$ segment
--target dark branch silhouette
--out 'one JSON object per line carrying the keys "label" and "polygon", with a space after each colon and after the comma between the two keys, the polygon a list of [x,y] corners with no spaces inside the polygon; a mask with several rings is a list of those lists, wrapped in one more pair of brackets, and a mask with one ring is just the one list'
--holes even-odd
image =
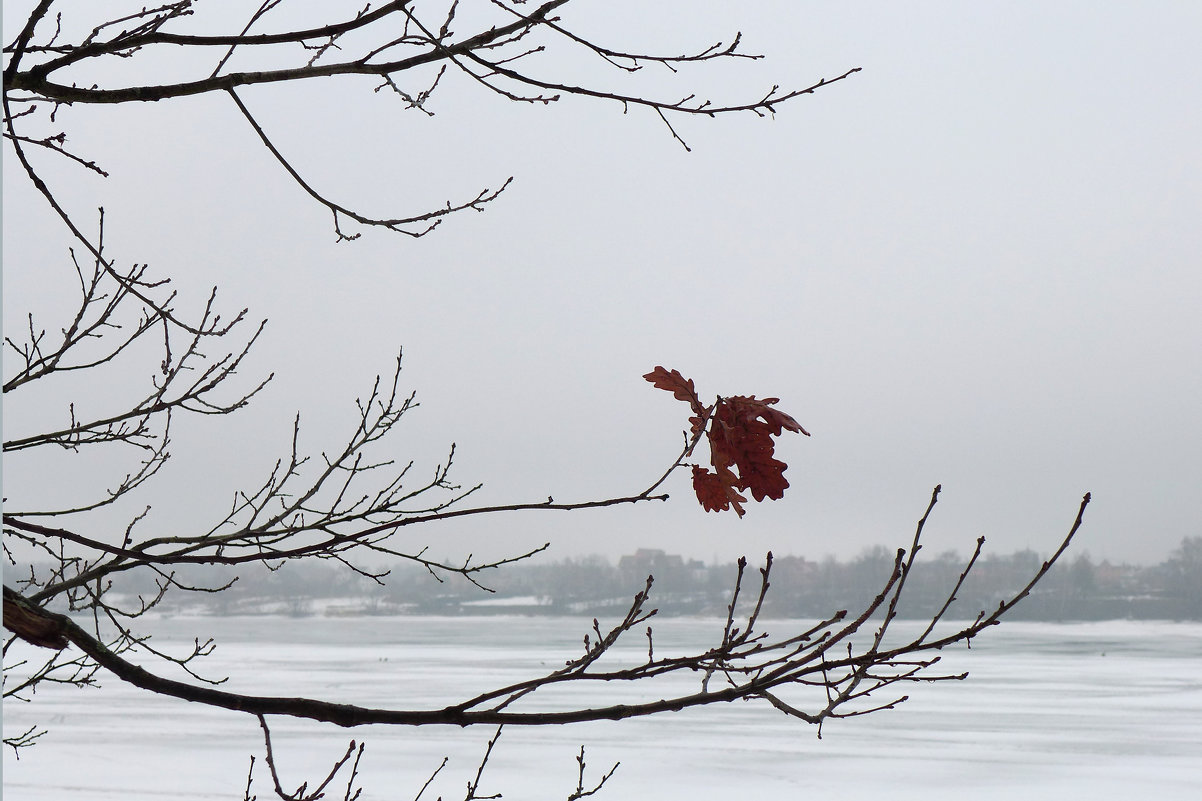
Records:
{"label": "dark branch silhouette", "polygon": [[[719,644],[701,654],[653,659],[635,667],[601,668],[600,661],[620,638],[656,613],[648,605],[653,579],[634,598],[623,620],[603,635],[598,623],[594,639],[586,638],[585,654],[558,670],[520,683],[504,686],[440,709],[412,710],[363,707],[304,698],[249,696],[163,678],[125,660],[65,615],[43,612],[57,633],[120,679],[156,693],[260,716],[277,715],[306,718],[346,727],[374,724],[415,725],[540,725],[630,718],[738,699],[761,699],[806,723],[820,724],[825,720],[891,707],[907,699],[903,696],[867,710],[844,711],[841,707],[899,682],[959,680],[965,676],[927,673],[940,659],[930,653],[967,640],[999,622],[1003,615],[1026,596],[1066,549],[1080,527],[1089,496],[1084,497],[1071,528],[1057,550],[1023,588],[992,611],[982,610],[973,622],[941,637],[932,634],[939,615],[917,638],[886,647],[885,639],[920,545],[922,531],[939,493],[938,486],[908,548],[899,550],[886,584],[853,620],[845,610],[805,630],[774,639],[757,629],[758,617],[770,585],[771,553],[761,571],[762,582],[751,611],[734,626],[747,560],[740,560],[728,621]],[[511,708],[540,689],[572,681],[640,682],[679,671],[700,672],[703,677],[697,693],[599,708],[523,711]],[[779,699],[780,690],[815,685],[827,691],[827,702],[811,713]],[[879,612],[885,613],[866,647],[857,651],[850,640]],[[713,677],[720,679],[718,689],[707,686]]]}
{"label": "dark branch silhouette", "polygon": [[[321,798],[349,772],[343,801],[353,800],[363,746],[352,741],[329,771],[288,791],[277,769],[269,719],[305,718],[345,727],[369,724],[496,726],[464,799],[481,799],[481,777],[504,727],[622,719],[741,699],[755,701],[810,724],[895,707],[902,685],[964,678],[938,672],[939,651],[992,627],[1040,581],[1076,535],[1089,495],[1057,551],[1012,598],[944,632],[941,620],[981,554],[981,540],[941,607],[918,637],[901,641],[887,636],[939,492],[937,487],[908,548],[898,551],[886,582],[855,613],[837,609],[816,623],[769,633],[761,619],[774,565],[768,553],[755,589],[739,561],[725,621],[711,647],[680,655],[658,652],[648,626],[646,661],[633,665],[615,660],[612,647],[655,615],[650,576],[616,624],[594,621],[580,656],[555,670],[434,708],[354,706],[307,698],[230,693],[201,671],[212,640],[169,654],[140,632],[138,620],[172,593],[225,593],[239,578],[238,567],[277,570],[297,560],[328,560],[368,580],[384,584],[389,574],[366,565],[367,557],[414,563],[439,582],[454,577],[486,592],[488,573],[541,553],[548,545],[488,560],[436,558],[396,536],[402,529],[472,516],[582,510],[668,500],[662,489],[706,435],[724,491],[750,490],[757,500],[781,497],[784,467],[754,434],[771,401],[743,395],[720,398],[707,409],[686,393],[695,414],[681,450],[645,488],[610,497],[469,505],[479,485],[464,487],[452,480],[453,443],[444,462],[423,469],[397,457],[396,436],[418,403],[401,382],[402,357],[359,398],[341,441],[317,451],[304,441],[299,413],[274,465],[209,518],[159,531],[149,518],[152,479],[173,463],[171,424],[185,417],[217,422],[256,400],[273,375],[248,376],[248,358],[265,325],[246,325],[248,310],[222,315],[215,288],[200,304],[188,305],[149,265],[123,262],[106,249],[103,208],[93,231],[42,165],[50,159],[104,178],[105,167],[78,151],[56,116],[61,107],[173,101],[207,93],[231,102],[261,146],[306,196],[331,213],[335,238],[349,242],[373,227],[421,238],[459,212],[484,210],[502,197],[512,177],[454,201],[411,200],[417,210],[371,214],[323,191],[253,113],[276,85],[365,76],[409,110],[434,115],[435,97],[459,74],[467,86],[521,104],[549,104],[571,96],[655,114],[687,149],[680,122],[743,112],[761,117],[858,72],[749,90],[733,99],[711,99],[694,82],[672,97],[642,94],[628,82],[645,67],[660,67],[693,82],[693,65],[760,58],[742,51],[741,33],[674,55],[644,53],[598,41],[568,20],[569,0],[476,2],[462,14],[459,0],[429,5],[397,0],[348,12],[319,7],[332,23],[296,23],[278,0],[263,0],[244,20],[219,29],[197,25],[191,0],[117,10],[110,4],[69,4],[39,0],[4,50],[3,134],[24,179],[64,225],[70,266],[63,281],[79,290],[50,322],[27,314],[5,336],[5,401],[74,377],[86,378],[85,389],[54,395],[34,419],[6,419],[5,461],[43,454],[103,453],[113,472],[99,492],[62,482],[47,499],[7,497],[3,549],[12,568],[4,588],[5,698],[31,700],[41,684],[91,686],[107,675],[154,693],[256,716],[264,737],[265,761],[276,796],[293,801]],[[615,683],[647,690],[642,700],[594,707],[534,707],[548,688],[580,683]],[[556,76],[558,54],[582,53],[600,60],[614,81],[589,85]],[[570,801],[600,792],[618,765],[590,782],[582,747]],[[656,692],[658,678],[696,675],[696,688],[685,694]],[[35,726],[4,738],[17,753],[35,744],[45,730]],[[183,670],[187,680],[169,679],[151,668],[168,663]],[[147,575],[152,592],[122,592]],[[251,799],[253,757],[243,797]],[[116,387],[101,397],[86,386]]]}

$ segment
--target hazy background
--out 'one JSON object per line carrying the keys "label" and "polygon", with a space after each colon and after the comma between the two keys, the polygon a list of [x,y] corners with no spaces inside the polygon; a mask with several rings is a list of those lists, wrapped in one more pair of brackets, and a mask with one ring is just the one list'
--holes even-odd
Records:
{"label": "hazy background", "polygon": [[[745,519],[702,512],[683,472],[670,483],[671,502],[580,513],[532,513],[435,524],[407,534],[437,555],[498,555],[552,540],[552,557],[654,546],[708,560],[747,554],[853,555],[871,544],[904,545],[936,482],[946,490],[929,533],[931,548],[966,550],[980,533],[995,550],[1052,550],[1088,489],[1095,496],[1078,547],[1099,559],[1158,562],[1186,536],[1202,535],[1202,102],[1202,6],[1194,3],[1003,3],[579,2],[562,10],[563,24],[613,47],[679,53],[743,32],[747,51],[767,54],[765,61],[712,63],[675,77],[650,67],[628,88],[674,99],[694,91],[718,101],[757,99],[774,83],[796,88],[862,66],[851,79],[779,107],[776,117],[672,118],[694,152],[687,153],[652,112],[571,98],[547,107],[511,104],[449,74],[422,116],[364,79],[323,80],[240,93],[282,150],[320,192],[371,215],[411,214],[516,180],[484,214],[462,213],[422,241],[369,229],[358,242],[336,244],[328,212],[309,200],[265,151],[227,97],[58,111],[72,148],[111,171],[108,180],[41,159],[57,193],[81,221],[105,205],[107,250],[121,263],[148,262],[198,307],[214,283],[229,314],[245,306],[271,323],[245,372],[278,376],[253,407],[231,418],[198,420],[177,427],[171,468],[136,502],[156,507],[146,529],[207,528],[225,512],[234,489],[258,482],[287,447],[293,413],[302,411],[304,447],[336,449],[355,420],[354,402],[405,346],[405,381],[422,403],[393,442],[399,459],[416,458],[422,478],[456,441],[456,478],[485,484],[475,503],[587,499],[638,492],[662,473],[678,451],[687,408],[639,377],[659,363],[692,376],[702,394],[769,394],[814,434],[781,442],[791,487],[782,502],[751,505]],[[5,334],[18,332],[30,307],[45,312],[74,280],[64,232],[6,154],[4,178]],[[69,397],[99,405],[134,392],[118,379],[80,391],[64,385],[4,411],[8,437],[48,409],[64,420]],[[6,459],[5,494],[16,507],[73,491],[75,472]],[[529,69],[613,87],[622,78],[598,59],[544,57]],[[4,4],[9,36],[24,4]],[[403,84],[420,92],[428,76]]]}

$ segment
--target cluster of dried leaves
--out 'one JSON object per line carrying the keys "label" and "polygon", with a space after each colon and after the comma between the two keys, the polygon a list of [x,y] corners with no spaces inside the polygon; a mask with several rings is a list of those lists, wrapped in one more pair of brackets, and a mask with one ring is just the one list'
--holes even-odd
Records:
{"label": "cluster of dried leaves", "polygon": [[745,492],[749,491],[755,500],[780,499],[789,484],[783,475],[788,465],[774,457],[775,438],[786,430],[809,435],[791,416],[775,408],[778,398],[757,399],[754,395],[719,397],[709,407],[702,404],[691,379],[687,379],[678,371],[658,366],[643,377],[656,387],[673,393],[674,397],[689,404],[693,413],[690,419],[690,454],[704,433],[710,448],[712,470],[697,464],[692,464],[693,486],[699,501],[706,511],[725,511],[733,507],[740,518],[744,515]]}

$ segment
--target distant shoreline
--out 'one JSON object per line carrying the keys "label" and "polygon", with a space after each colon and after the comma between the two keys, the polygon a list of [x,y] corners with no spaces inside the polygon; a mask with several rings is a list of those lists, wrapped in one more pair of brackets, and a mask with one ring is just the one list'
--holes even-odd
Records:
{"label": "distant shoreline", "polygon": [[[656,549],[641,549],[614,562],[598,556],[544,563],[532,558],[474,574],[482,587],[454,575],[433,577],[427,569],[406,563],[381,568],[382,584],[343,566],[328,563],[286,562],[274,570],[238,572],[224,566],[185,566],[176,572],[181,581],[207,587],[234,582],[219,592],[170,592],[161,599],[159,611],[171,615],[282,615],[293,617],[466,616],[607,616],[623,614],[651,575],[654,579],[648,603],[664,617],[726,617],[737,573],[736,565],[709,565]],[[1142,620],[1202,620],[1202,538],[1186,538],[1178,552],[1158,566],[1095,564],[1085,552],[1056,565],[1007,618],[1011,620],[1061,621]],[[907,580],[897,612],[901,619],[929,619],[947,604],[944,618],[966,620],[1014,595],[1041,567],[1045,558],[1031,550],[1005,555],[985,554],[974,566],[949,605],[948,596],[964,571],[965,559],[954,552],[920,556]],[[762,614],[785,619],[822,619],[837,610],[861,611],[880,590],[893,567],[894,552],[878,546],[847,562],[791,556],[774,558]],[[156,593],[153,577],[130,572],[110,594],[136,603],[136,596]],[[753,601],[761,586],[760,564],[747,563],[739,603]]]}

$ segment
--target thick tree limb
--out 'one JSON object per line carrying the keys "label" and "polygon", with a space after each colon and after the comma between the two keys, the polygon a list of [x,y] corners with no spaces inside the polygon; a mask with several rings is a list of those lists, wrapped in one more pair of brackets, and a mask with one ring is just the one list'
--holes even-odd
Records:
{"label": "thick tree limb", "polygon": [[[306,698],[245,695],[169,679],[155,674],[118,655],[65,615],[44,611],[39,613],[55,631],[121,680],[151,692],[259,716],[280,715],[310,719],[347,727],[374,724],[407,725],[548,725],[629,718],[742,699],[762,699],[786,713],[812,723],[866,711],[841,712],[842,705],[867,697],[872,691],[903,681],[934,681],[962,679],[966,674],[930,676],[922,672],[938,662],[938,656],[915,661],[913,657],[966,641],[998,622],[1003,614],[1024,598],[1063,553],[1080,527],[1090,496],[1085,494],[1072,527],[1054,554],[1021,590],[990,613],[982,612],[975,621],[948,635],[928,639],[929,630],[917,639],[885,649],[879,632],[866,650],[856,653],[850,643],[844,656],[834,656],[834,646],[845,642],[881,608],[893,609],[901,590],[905,550],[899,552],[894,570],[882,590],[854,621],[841,625],[838,616],[801,635],[773,641],[753,633],[755,611],[743,630],[733,635],[729,629],[718,649],[690,657],[650,660],[644,665],[616,670],[590,670],[619,637],[654,612],[642,612],[648,594],[637,595],[624,621],[578,660],[551,674],[439,709],[409,710],[341,704]],[[516,711],[509,708],[511,702],[543,687],[573,681],[637,681],[681,670],[703,670],[710,666],[726,678],[726,687],[643,702],[551,711]],[[815,683],[835,690],[824,707],[809,714],[778,698],[777,689]],[[5,596],[24,606],[29,602],[7,587]],[[905,699],[899,698],[871,709],[889,708]],[[765,574],[760,600],[769,585]],[[926,519],[920,520],[916,542]],[[882,630],[892,620],[887,614]]]}

